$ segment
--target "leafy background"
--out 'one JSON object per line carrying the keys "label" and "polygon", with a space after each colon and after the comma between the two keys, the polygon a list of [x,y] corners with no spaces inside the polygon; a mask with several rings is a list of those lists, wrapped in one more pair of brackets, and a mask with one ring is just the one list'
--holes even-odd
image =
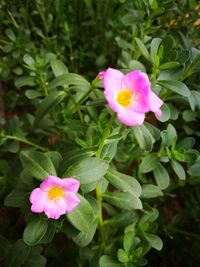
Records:
{"label": "leafy background", "polygon": [[[137,266],[146,265],[148,260],[148,266],[200,266],[199,249],[199,216],[200,203],[199,192],[200,164],[199,149],[199,117],[200,111],[199,72],[200,68],[199,37],[199,17],[200,7],[196,1],[151,0],[135,1],[128,0],[98,1],[85,0],[51,1],[44,0],[26,1],[0,0],[0,17],[2,26],[0,30],[0,123],[1,127],[0,194],[0,265],[5,266],[66,266],[117,266]],[[144,125],[130,128],[122,126],[115,120],[108,130],[109,119],[112,115],[103,97],[101,82],[95,80],[96,74],[110,66],[127,72],[136,68],[147,72],[151,80],[152,88],[164,101],[162,118],[155,118],[152,114],[148,114]],[[76,175],[81,182],[81,205],[77,211],[63,219],[55,222],[30,213],[29,194],[49,174],[56,174],[61,177]],[[101,229],[97,230],[98,204],[95,200],[94,189],[100,181],[103,194],[96,197],[103,200],[103,214],[107,246],[103,245],[100,235]],[[80,221],[79,211],[84,214]],[[101,147],[102,136],[105,145]]]}

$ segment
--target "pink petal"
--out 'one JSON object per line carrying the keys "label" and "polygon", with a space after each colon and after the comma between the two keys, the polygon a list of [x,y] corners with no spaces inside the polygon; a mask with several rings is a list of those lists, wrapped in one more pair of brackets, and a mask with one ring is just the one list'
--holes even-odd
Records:
{"label": "pink petal", "polygon": [[148,96],[151,89],[149,80],[147,75],[144,73],[138,70],[136,70],[128,73],[123,77],[122,82],[122,86],[124,90],[127,89],[131,90],[133,92],[135,101],[133,101],[133,107],[132,107],[134,111],[144,113],[148,111],[149,111],[149,103]]}
{"label": "pink petal", "polygon": [[55,187],[61,187],[63,186],[63,182],[61,178],[54,176],[49,176],[48,178],[43,181],[40,185],[40,187],[43,191],[47,191],[50,189],[48,188]]}
{"label": "pink petal", "polygon": [[150,82],[146,73],[142,72],[139,70],[135,70],[130,72],[125,75],[124,76],[122,81],[122,85],[123,89],[132,89],[133,92],[144,94],[148,94],[151,89],[150,84]]}
{"label": "pink petal", "polygon": [[58,219],[61,215],[65,214],[66,205],[64,200],[62,199],[57,200],[53,201],[49,200],[47,201],[45,206],[44,211],[48,218],[54,219]]}
{"label": "pink petal", "polygon": [[142,125],[144,121],[145,115],[144,113],[139,113],[134,111],[130,108],[128,109],[124,109],[119,113],[118,114],[118,119],[124,124],[128,126],[131,126]]}
{"label": "pink petal", "polygon": [[66,206],[66,212],[70,213],[80,202],[79,198],[76,196],[77,195],[71,192],[66,192],[64,195],[64,199]]}
{"label": "pink petal", "polygon": [[104,95],[107,101],[110,108],[116,112],[118,112],[120,108],[119,105],[116,100],[116,96],[119,91],[121,91],[121,87],[122,79],[124,76],[121,72],[115,69],[109,68],[103,73],[103,85],[105,90],[104,91]]}
{"label": "pink petal", "polygon": [[37,212],[39,213],[44,211],[44,209],[46,202],[48,198],[48,197],[47,193],[43,191],[39,188],[34,189],[31,193],[30,198],[30,200],[31,204],[32,202],[31,211],[33,212]]}
{"label": "pink petal", "polygon": [[124,76],[124,74],[118,70],[110,68],[109,68],[104,72],[103,77],[103,84],[104,88],[106,91],[115,92],[115,93],[121,90],[122,87],[121,86],[122,79]]}
{"label": "pink petal", "polygon": [[160,109],[160,108],[163,104],[163,102],[155,93],[151,91],[149,95],[150,110],[156,114],[157,116],[161,116],[162,114],[161,110]]}
{"label": "pink petal", "polygon": [[105,71],[103,71],[99,73],[96,78],[99,79],[103,79],[104,77]]}
{"label": "pink petal", "polygon": [[161,109],[159,109],[155,112],[154,112],[157,117],[158,117],[162,116],[162,112]]}
{"label": "pink petal", "polygon": [[118,103],[116,99],[118,97],[115,95],[118,95],[113,93],[115,92],[105,91],[104,90],[104,95],[107,101],[109,106],[113,111],[118,112],[120,109],[121,108],[119,103]]}
{"label": "pink petal", "polygon": [[65,191],[74,192],[72,193],[77,193],[80,185],[80,182],[78,180],[71,178],[66,178],[62,179],[63,181],[63,188]]}

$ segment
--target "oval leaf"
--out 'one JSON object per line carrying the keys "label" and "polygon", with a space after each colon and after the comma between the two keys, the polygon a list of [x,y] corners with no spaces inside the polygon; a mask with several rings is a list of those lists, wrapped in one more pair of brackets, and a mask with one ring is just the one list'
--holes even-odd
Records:
{"label": "oval leaf", "polygon": [[139,168],[140,172],[145,173],[147,173],[151,171],[156,167],[159,162],[159,158],[157,154],[158,153],[151,153],[144,157],[141,163]]}
{"label": "oval leaf", "polygon": [[159,187],[152,184],[144,184],[143,186],[142,184],[142,189],[141,198],[152,198],[160,196],[164,195],[163,194],[160,188]]}
{"label": "oval leaf", "polygon": [[149,130],[147,129],[145,125],[140,125],[142,126],[138,126],[132,127],[133,132],[138,143],[140,147],[141,148],[146,151],[151,151],[153,146],[153,144],[155,141]]}
{"label": "oval leaf", "polygon": [[141,209],[143,208],[142,205],[141,200],[133,195],[127,192],[108,192],[104,194],[103,193],[103,198],[107,201],[113,205],[122,209],[129,210]]}
{"label": "oval leaf", "polygon": [[57,77],[62,74],[67,73],[68,73],[68,70],[64,63],[61,61],[56,59],[52,59],[54,60],[51,60],[50,64],[52,69],[55,76],[56,77]]}
{"label": "oval leaf", "polygon": [[163,243],[159,236],[156,235],[151,233],[145,233],[144,235],[148,242],[149,242],[150,246],[160,251],[162,249],[163,245]]}
{"label": "oval leaf", "polygon": [[181,164],[177,161],[175,160],[171,160],[171,165],[174,171],[178,177],[179,179],[184,180],[186,179],[186,176],[185,171]]}
{"label": "oval leaf", "polygon": [[81,202],[80,203],[72,212],[66,215],[71,224],[77,229],[82,232],[87,234],[90,233],[94,220],[94,215],[93,210],[90,204],[85,198],[80,195],[78,195],[79,198]]}
{"label": "oval leaf", "polygon": [[75,177],[79,180],[81,184],[85,185],[87,184],[91,184],[103,178],[103,177],[106,173],[108,168],[108,164],[104,161],[102,159],[96,158],[87,158],[77,162],[70,166],[64,174],[63,177]]}
{"label": "oval leaf", "polygon": [[111,168],[110,167],[105,177],[108,181],[118,189],[122,190],[120,191],[128,192],[136,196],[137,197],[139,197],[141,193],[141,187],[138,181],[134,178],[130,176],[126,175],[114,170]]}
{"label": "oval leaf", "polygon": [[179,81],[167,80],[158,80],[158,84],[165,88],[178,94],[186,97],[189,97],[191,93],[190,92],[190,91],[187,86],[183,83]]}
{"label": "oval leaf", "polygon": [[104,255],[102,256],[101,257],[99,263],[100,267],[124,267],[124,264],[118,263],[120,262],[117,262],[109,256],[105,255]]}
{"label": "oval leaf", "polygon": [[19,239],[11,246],[9,250],[6,258],[5,265],[7,267],[18,267],[23,266],[24,263],[28,257],[31,251],[31,247],[27,246],[22,239]]}
{"label": "oval leaf", "polygon": [[56,172],[55,168],[52,162],[48,156],[40,152],[36,151],[22,151],[20,154],[20,158],[22,165],[29,174],[38,179],[42,181],[51,175],[55,176],[57,175]]}
{"label": "oval leaf", "polygon": [[89,89],[90,85],[90,83],[80,75],[73,73],[65,73],[60,75],[52,81],[49,85],[49,89],[51,90],[60,86],[68,87],[69,85],[73,85],[80,86],[85,89]]}
{"label": "oval leaf", "polygon": [[139,38],[135,38],[135,40],[141,53],[148,61],[152,63],[152,60],[150,55],[147,49],[143,43]]}
{"label": "oval leaf", "polygon": [[169,186],[170,180],[169,175],[167,171],[162,164],[159,163],[153,171],[154,176],[157,184],[161,189],[165,189]]}
{"label": "oval leaf", "polygon": [[34,220],[29,223],[26,227],[23,234],[23,239],[26,244],[30,246],[33,246],[39,243],[45,235],[47,231],[49,222],[48,220],[44,220],[38,219],[40,220]]}
{"label": "oval leaf", "polygon": [[61,91],[61,92],[54,91],[46,97],[44,99],[40,104],[36,112],[36,120],[39,120],[48,112],[63,100],[66,95],[66,93]]}

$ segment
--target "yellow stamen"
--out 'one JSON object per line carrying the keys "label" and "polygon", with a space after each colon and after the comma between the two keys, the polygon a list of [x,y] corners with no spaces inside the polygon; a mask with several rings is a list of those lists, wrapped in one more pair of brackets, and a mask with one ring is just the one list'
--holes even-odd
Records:
{"label": "yellow stamen", "polygon": [[120,91],[117,96],[117,102],[124,107],[128,107],[132,104],[133,98],[133,93],[129,90],[122,90],[124,91]]}
{"label": "yellow stamen", "polygon": [[59,199],[63,196],[64,192],[64,190],[62,188],[58,187],[51,187],[53,188],[49,189],[48,194],[48,198],[51,200]]}

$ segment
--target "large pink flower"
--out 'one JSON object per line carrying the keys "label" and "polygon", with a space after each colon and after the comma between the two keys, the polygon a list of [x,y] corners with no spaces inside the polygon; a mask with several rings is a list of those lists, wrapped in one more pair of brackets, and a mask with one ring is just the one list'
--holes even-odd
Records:
{"label": "large pink flower", "polygon": [[32,205],[31,207],[31,211],[36,213],[40,213],[44,212],[48,218],[57,219],[62,215],[66,213],[70,213],[80,202],[79,198],[76,196],[80,183],[76,179],[70,178],[66,178],[62,179],[58,177],[54,176],[50,176],[41,183],[39,188],[34,189],[31,193],[30,197],[30,201]]}
{"label": "large pink flower", "polygon": [[131,71],[125,75],[118,70],[109,68],[105,71],[100,73],[99,78],[103,78],[104,94],[110,108],[116,112],[119,120],[124,124],[130,126],[140,125],[143,124],[146,112],[152,111],[158,116],[162,114],[160,107],[162,106],[163,102],[155,93],[151,91],[150,83],[147,75],[139,70]]}

